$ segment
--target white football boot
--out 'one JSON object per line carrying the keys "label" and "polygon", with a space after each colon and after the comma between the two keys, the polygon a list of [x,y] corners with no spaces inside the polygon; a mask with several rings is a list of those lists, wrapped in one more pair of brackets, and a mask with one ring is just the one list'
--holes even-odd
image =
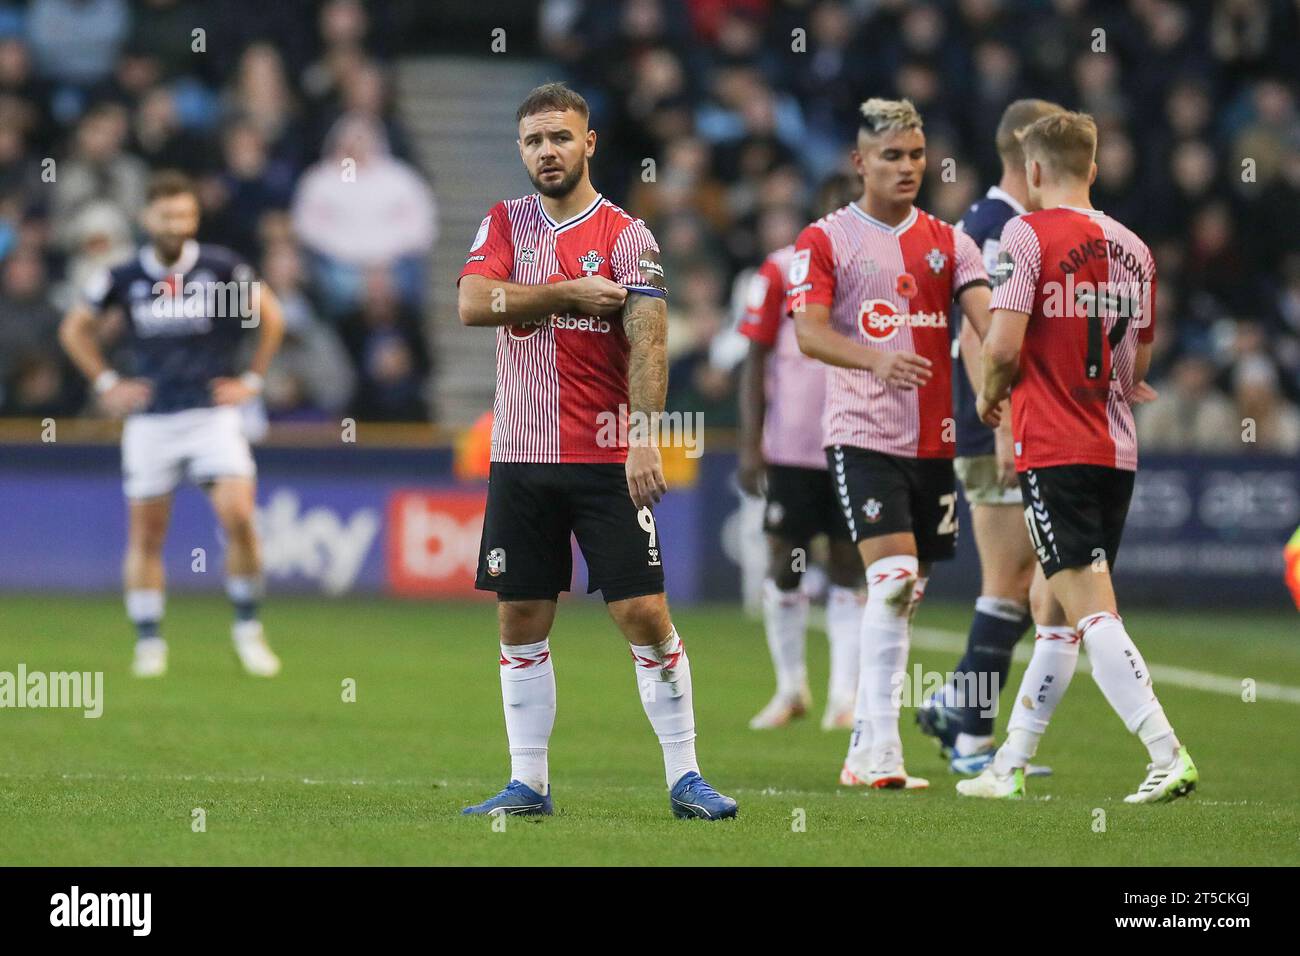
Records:
{"label": "white football boot", "polygon": [[845,700],[835,699],[829,700],[820,724],[822,731],[831,731],[843,729],[852,729],[854,724],[854,709],[855,701],[851,698]]}
{"label": "white football boot", "polygon": [[903,789],[908,790],[925,789],[929,787],[929,781],[924,778],[910,776],[904,768],[901,749],[893,745],[872,749],[866,767],[853,767],[846,761],[841,770],[839,781],[843,786],[862,786],[874,789]]}
{"label": "white football boot", "polygon": [[245,671],[252,676],[263,677],[275,677],[281,670],[281,661],[270,649],[265,639],[261,623],[257,621],[235,622],[232,631],[232,637],[235,651]]}
{"label": "white football boot", "polygon": [[1022,799],[1025,794],[1024,778],[1026,772],[1021,768],[1015,768],[1007,775],[996,774],[991,764],[977,776],[956,782],[957,793],[963,796],[997,799]]}
{"label": "white football boot", "polygon": [[1170,765],[1159,767],[1153,764],[1148,764],[1148,774],[1136,792],[1125,797],[1125,803],[1152,803],[1167,802],[1187,795],[1195,789],[1199,780],[1199,773],[1185,747],[1180,747]]}
{"label": "white football boot", "polygon": [[784,726],[806,715],[811,705],[811,693],[805,684],[796,695],[776,693],[766,706],[749,721],[749,728],[753,730],[773,729]]}
{"label": "white football boot", "polygon": [[151,678],[164,676],[167,670],[167,646],[165,640],[159,636],[137,640],[131,670],[133,675],[140,678]]}

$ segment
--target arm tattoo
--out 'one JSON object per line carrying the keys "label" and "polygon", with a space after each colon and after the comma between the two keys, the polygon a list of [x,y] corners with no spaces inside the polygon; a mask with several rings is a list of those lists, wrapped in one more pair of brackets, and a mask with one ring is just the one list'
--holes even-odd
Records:
{"label": "arm tattoo", "polygon": [[630,346],[630,355],[628,376],[629,394],[629,412],[660,413],[664,407],[668,377],[666,351],[667,324],[666,303],[662,298],[631,292],[623,305],[623,327]]}

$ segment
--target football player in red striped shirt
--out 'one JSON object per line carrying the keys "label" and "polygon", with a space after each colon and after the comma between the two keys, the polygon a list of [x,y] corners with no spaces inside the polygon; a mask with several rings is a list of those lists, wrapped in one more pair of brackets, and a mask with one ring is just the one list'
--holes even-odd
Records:
{"label": "football player in red striped shirt", "polygon": [[[858,676],[863,570],[827,468],[820,434],[828,367],[800,352],[785,290],[785,278],[801,222],[794,209],[769,211],[762,220],[762,237],[775,247],[750,280],[747,307],[737,329],[751,342],[741,376],[740,483],[747,494],[765,496],[763,527],[768,546],[768,563],[762,602],[765,634],[777,679],[777,692],[749,723],[751,730],[781,727],[806,713],[811,701],[805,655],[809,597],[801,585],[812,538],[824,534],[827,539],[826,629],[829,643],[830,673],[822,730],[851,728]],[[847,175],[835,175],[820,188],[818,213],[840,207],[858,193],[861,184]]]}
{"label": "football player in red striped shirt", "polygon": [[1012,799],[1024,794],[1024,770],[1074,674],[1080,642],[1088,649],[1095,681],[1128,730],[1140,737],[1151,758],[1146,778],[1125,802],[1153,804],[1185,795],[1195,788],[1199,775],[1185,747],[1181,745],[1154,692],[1149,669],[1119,616],[1111,577],[1133,489],[1137,455],[1132,405],[1151,361],[1156,278],[1154,260],[1147,246],[1134,233],[1090,204],[1090,186],[1096,175],[1097,126],[1087,114],[1065,112],[1038,119],[1021,133],[1032,212],[1009,220],[1003,231],[994,281],[992,324],[984,341],[979,416],[997,426],[1010,392],[1014,449],[1030,536],[1056,605],[1051,611],[1058,633],[1045,639],[1041,630],[1008,725],[1008,737],[981,776],[957,784],[959,794]]}
{"label": "football player in red striped shirt", "polygon": [[706,784],[696,763],[691,671],[684,646],[671,621],[664,592],[663,555],[652,508],[667,490],[654,431],[666,393],[666,287],[657,244],[645,225],[602,197],[591,184],[587,163],[597,144],[585,99],[560,83],[533,89],[518,110],[519,152],[536,193],[496,204],[480,226],[459,280],[459,311],[463,324],[496,328],[496,389],[487,505],[476,586],[498,593],[500,672],[512,773],[503,791],[463,813],[529,815],[551,813],[547,752],[557,703],[549,638],[559,592],[568,589],[571,573],[570,535],[576,537],[589,569],[589,591],[601,590],[612,617],[629,643],[643,706],[662,746],[671,810],[677,817],[711,819],[736,816],[736,802]]}
{"label": "football player in red striped shirt", "polygon": [[864,183],[861,198],[808,226],[797,240],[787,279],[801,351],[830,365],[822,438],[842,509],[866,569],[868,592],[862,623],[860,669],[852,739],[839,781],[849,786],[919,789],[929,784],[906,773],[898,724],[910,639],[910,620],[924,592],[932,562],[953,557],[957,530],[949,309],[955,299],[980,334],[988,328],[989,283],[978,248],[968,235],[914,207],[927,161],[921,117],[910,102],[872,99],[864,103],[853,162]]}

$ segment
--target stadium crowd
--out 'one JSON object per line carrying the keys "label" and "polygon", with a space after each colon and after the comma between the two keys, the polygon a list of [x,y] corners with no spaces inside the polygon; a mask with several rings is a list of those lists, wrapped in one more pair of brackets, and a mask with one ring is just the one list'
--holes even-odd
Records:
{"label": "stadium crowd", "polygon": [[[603,190],[646,219],[661,243],[672,290],[670,405],[705,411],[709,424],[734,423],[735,344],[726,331],[743,294],[741,281],[771,248],[789,241],[813,204],[813,184],[845,171],[859,103],[870,96],[907,96],[925,116],[929,162],[921,206],[952,223],[999,176],[992,131],[1003,106],[1017,97],[1042,97],[1093,113],[1101,129],[1094,203],[1133,228],[1151,244],[1159,263],[1157,355],[1152,377],[1161,397],[1138,411],[1141,445],[1170,451],[1300,451],[1300,248],[1295,240],[1300,214],[1300,116],[1294,51],[1300,48],[1300,7],[1286,0],[1086,2],[1079,0],[960,0],[938,3],[891,0],[629,0],[623,3],[546,0],[541,19],[544,46],[591,103],[600,140],[594,178]],[[653,183],[642,175],[653,158]]]}
{"label": "stadium crowd", "polygon": [[271,419],[315,419],[346,414],[379,421],[428,419],[431,354],[424,332],[426,274],[438,224],[432,189],[411,163],[407,137],[393,115],[384,46],[383,4],[369,7],[355,0],[276,4],[229,0],[216,6],[187,0],[37,0],[20,6],[0,1],[0,414],[30,416],[78,413],[88,405],[85,385],[62,356],[55,337],[60,316],[96,271],[132,256],[148,176],[157,169],[182,168],[198,183],[204,218],[199,239],[229,246],[253,264],[284,304],[287,339],[266,380],[265,401]]}
{"label": "stadium crowd", "polygon": [[[1158,354],[1152,377],[1161,397],[1138,410],[1143,448],[1205,451],[1300,450],[1300,119],[1295,50],[1300,47],[1300,7],[1289,0],[947,0],[940,2],[889,0],[543,0],[537,11],[541,49],[590,101],[600,140],[593,177],[604,193],[648,221],[660,241],[671,284],[671,408],[704,412],[711,427],[736,423],[736,368],[745,345],[732,330],[747,277],[766,252],[789,241],[811,214],[817,185],[847,172],[858,102],[872,95],[910,97],[925,116],[930,159],[922,207],[952,222],[998,177],[991,129],[1005,103],[1036,95],[1093,112],[1102,131],[1095,202],[1150,241],[1159,262]],[[178,166],[199,180],[205,217],[201,239],[230,245],[253,263],[285,302],[289,335],[266,386],[271,419],[428,419],[435,414],[425,286],[438,220],[432,189],[413,165],[408,137],[394,117],[388,64],[395,6],[358,0],[276,3],[182,0],[0,0],[0,415],[74,414],[88,406],[84,385],[62,357],[54,336],[59,316],[93,272],[130,255],[148,172]],[[356,189],[335,189],[345,157],[357,160]]]}

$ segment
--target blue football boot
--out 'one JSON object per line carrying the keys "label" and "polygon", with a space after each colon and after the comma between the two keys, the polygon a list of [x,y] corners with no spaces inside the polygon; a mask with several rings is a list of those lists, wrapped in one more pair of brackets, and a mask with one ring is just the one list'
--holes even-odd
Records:
{"label": "blue football boot", "polygon": [[467,807],[461,811],[461,815],[519,815],[524,816],[551,815],[553,810],[550,792],[543,796],[518,780],[511,780],[509,784],[498,794],[479,804]]}
{"label": "blue football boot", "polygon": [[922,704],[916,710],[916,723],[923,734],[936,738],[939,742],[941,755],[947,759],[953,755],[957,737],[963,727],[960,713],[943,705],[937,695],[931,695],[923,700]]}
{"label": "blue football boot", "polygon": [[737,814],[738,806],[736,800],[716,792],[698,773],[691,771],[682,776],[673,787],[670,793],[670,806],[674,816],[680,819],[698,819],[713,820],[725,818],[734,818]]}

